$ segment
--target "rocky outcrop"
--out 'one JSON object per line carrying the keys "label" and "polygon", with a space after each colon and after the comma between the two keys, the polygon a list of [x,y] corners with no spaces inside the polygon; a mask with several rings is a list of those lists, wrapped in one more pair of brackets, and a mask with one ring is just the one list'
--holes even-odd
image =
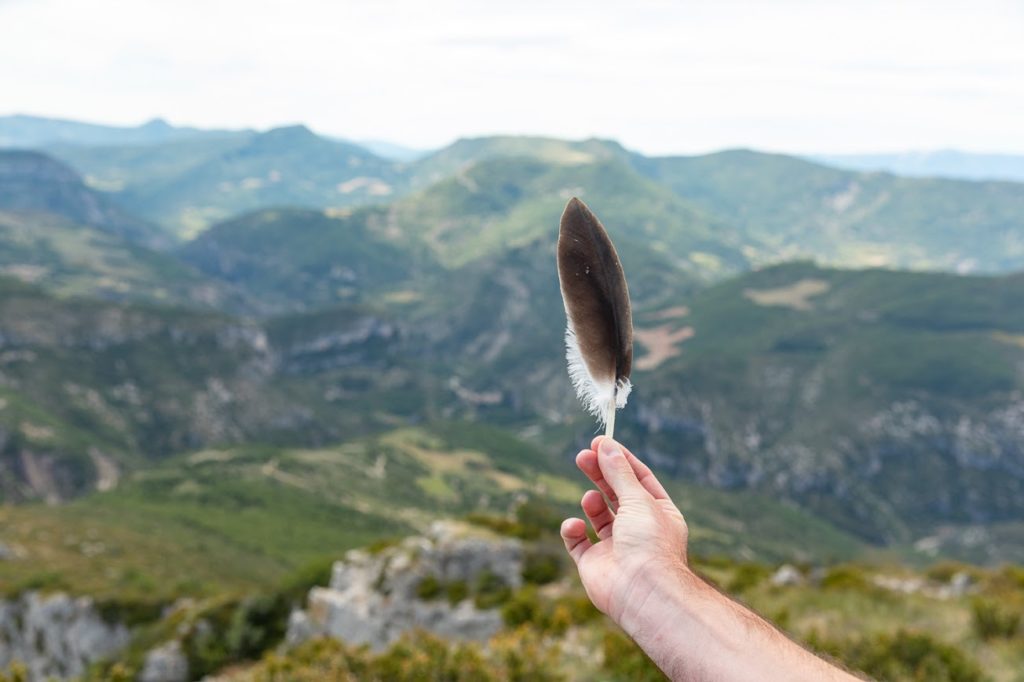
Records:
{"label": "rocky outcrop", "polygon": [[74,597],[64,594],[44,595],[34,592],[28,592],[18,598],[0,601],[0,670],[4,670],[17,661],[27,668],[30,680],[68,679],[82,676],[91,663],[111,657],[128,645],[131,634],[124,625],[107,623],[99,614],[90,598]]}
{"label": "rocky outcrop", "polygon": [[[427,536],[410,538],[397,546],[375,554],[362,550],[351,551],[334,566],[330,586],[313,588],[309,595],[307,608],[291,614],[286,641],[290,646],[313,637],[326,635],[352,643],[381,648],[394,641],[405,632],[421,628],[449,638],[484,640],[494,635],[503,624],[499,610],[477,608],[472,597],[473,586],[483,579],[515,589],[521,585],[522,547],[517,540],[490,538],[452,524],[434,524]],[[456,584],[466,586],[465,597],[450,600],[441,588]],[[439,587],[435,596],[423,588],[425,581]]]}
{"label": "rocky outcrop", "polygon": [[189,670],[188,661],[179,641],[175,640],[150,650],[146,655],[142,670],[138,677],[138,682],[186,682],[189,678],[188,674]]}

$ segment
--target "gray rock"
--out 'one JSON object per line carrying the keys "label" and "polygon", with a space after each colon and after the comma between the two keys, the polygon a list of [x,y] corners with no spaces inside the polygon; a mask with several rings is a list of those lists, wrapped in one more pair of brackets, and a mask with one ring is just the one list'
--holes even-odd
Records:
{"label": "gray rock", "polygon": [[90,664],[112,657],[128,644],[131,635],[125,626],[105,622],[97,612],[91,599],[86,597],[75,598],[65,594],[42,595],[35,592],[28,592],[15,599],[0,601],[0,670],[5,669],[17,660],[27,667],[30,680],[67,679],[82,676]]}
{"label": "gray rock", "polygon": [[974,581],[970,574],[961,571],[954,574],[951,578],[948,586],[951,596],[956,597],[963,596],[974,590]]}
{"label": "gray rock", "polygon": [[784,564],[774,573],[770,580],[772,585],[779,586],[793,586],[803,584],[804,578],[800,571],[792,565]]}
{"label": "gray rock", "polygon": [[367,644],[379,650],[412,629],[425,629],[448,638],[487,640],[503,626],[501,616],[497,609],[482,610],[475,607],[470,598],[452,606],[445,598],[426,600],[418,598],[417,590],[422,580],[430,576],[443,584],[461,581],[472,587],[484,572],[492,573],[514,590],[522,585],[522,545],[516,540],[485,538],[468,534],[449,524],[434,525],[427,537],[410,538],[397,546],[375,555],[361,550],[352,551],[334,565],[329,587],[316,587],[310,591],[307,610],[292,612],[285,643],[294,645],[312,637],[326,635],[355,644]]}
{"label": "gray rock", "polygon": [[188,660],[181,648],[180,642],[174,640],[151,650],[147,652],[142,670],[138,678],[139,682],[186,682],[189,678]]}

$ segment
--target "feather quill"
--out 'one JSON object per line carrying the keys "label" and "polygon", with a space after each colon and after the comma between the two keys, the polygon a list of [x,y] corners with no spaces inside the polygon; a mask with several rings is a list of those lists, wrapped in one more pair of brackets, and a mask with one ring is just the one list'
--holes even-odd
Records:
{"label": "feather quill", "polygon": [[624,407],[632,387],[629,379],[632,365],[632,323],[628,290],[623,270],[615,249],[602,224],[582,201],[573,197],[567,205],[561,219],[557,249],[557,262],[560,286],[567,317],[566,352],[569,374],[578,396],[584,407],[606,426],[606,435],[613,436],[616,409]]}

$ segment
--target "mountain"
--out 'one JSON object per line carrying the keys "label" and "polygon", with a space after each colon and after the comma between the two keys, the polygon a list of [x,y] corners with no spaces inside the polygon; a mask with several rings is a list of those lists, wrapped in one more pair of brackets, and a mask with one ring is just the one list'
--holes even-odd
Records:
{"label": "mountain", "polygon": [[234,134],[234,131],[221,131],[172,126],[162,119],[157,118],[135,127],[102,125],[69,120],[25,115],[0,116],[0,148],[36,149],[63,144],[81,146],[142,145],[158,143],[176,139],[222,136]]}
{"label": "mountain", "polygon": [[594,139],[575,141],[554,138],[523,136],[490,136],[475,138],[463,138],[418,160],[410,169],[413,175],[413,185],[420,186],[434,184],[459,173],[479,162],[505,157],[528,157],[552,164],[571,166],[579,166],[595,162],[627,158],[630,154],[616,142]]}
{"label": "mountain", "polygon": [[800,264],[766,269],[695,294],[686,311],[646,313],[636,334],[647,353],[639,356],[634,419],[624,418],[623,438],[637,445],[665,470],[721,489],[751,488],[793,499],[868,539],[895,541],[930,531],[935,523],[974,524],[1020,519],[1024,488],[1023,405],[1024,329],[1024,277],[966,278],[943,274],[909,274],[881,270],[835,271]]}
{"label": "mountain", "polygon": [[769,263],[808,257],[827,264],[848,267],[890,267],[951,270],[962,272],[1004,272],[1024,268],[1024,244],[1020,239],[1024,209],[1024,191],[1015,183],[903,178],[885,174],[864,174],[830,168],[791,157],[736,150],[701,157],[633,158],[639,171],[673,189],[679,196],[735,228],[748,246],[748,253],[754,262]]}
{"label": "mountain", "polygon": [[996,180],[1024,182],[1024,155],[971,153],[954,150],[920,151],[886,154],[844,155],[816,155],[808,158],[814,161],[835,167],[858,171],[882,171],[898,175],[913,177],[941,177],[965,180]]}
{"label": "mountain", "polygon": [[[496,158],[474,164],[454,177],[398,200],[388,206],[339,211],[267,210],[214,226],[180,249],[182,259],[209,275],[248,289],[269,306],[299,309],[378,291],[401,297],[421,290],[424,278],[480,262],[498,262],[506,251],[541,244],[538,256],[547,266],[555,235],[550,227],[569,195],[583,195],[620,232],[619,247],[649,279],[678,286],[684,279],[707,280],[746,268],[746,261],[727,228],[616,160],[576,168],[527,158]],[[643,294],[645,286],[637,276],[636,285]],[[687,254],[685,258],[672,258],[673,253]]]}
{"label": "mountain", "polygon": [[[806,257],[840,267],[889,267],[955,270],[961,272],[1005,272],[1024,267],[1024,247],[1017,238],[1024,194],[1016,183],[899,177],[887,174],[846,171],[792,157],[739,150],[689,157],[644,157],[605,139],[574,141],[531,137],[493,137],[464,139],[413,161],[398,162],[378,157],[359,147],[318,136],[302,126],[264,132],[182,139],[160,144],[107,147],[58,146],[51,150],[79,170],[93,187],[109,190],[120,204],[180,235],[194,236],[211,225],[249,211],[285,207],[325,209],[390,203],[430,210],[431,248],[447,263],[463,263],[504,243],[523,244],[541,228],[539,217],[551,211],[557,195],[591,193],[583,198],[596,203],[605,195],[617,197],[605,210],[622,206],[615,220],[653,225],[666,253],[700,259],[702,276],[724,276],[746,263],[769,264]],[[686,240],[660,238],[660,225],[677,232],[678,223],[705,226]],[[432,207],[404,198],[426,190],[437,204]],[[498,230],[480,230],[480,218],[502,224]],[[468,200],[490,201],[489,215]],[[442,185],[453,197],[443,198]]]}
{"label": "mountain", "polygon": [[66,165],[44,154],[30,151],[0,151],[0,211],[49,213],[77,223],[97,228],[141,244],[164,246],[169,242],[156,226],[134,217],[126,212],[106,195],[86,187],[79,175]]}
{"label": "mountain", "polygon": [[247,211],[268,207],[341,207],[385,200],[397,192],[402,180],[397,165],[358,146],[318,136],[302,125],[266,131],[205,139],[184,139],[155,145],[123,147],[58,148],[54,151],[85,175],[95,186],[111,190],[122,205],[167,227],[173,234],[194,235],[213,223]]}
{"label": "mountain", "polygon": [[745,268],[747,264],[731,227],[679,200],[671,192],[634,172],[627,164],[611,159],[570,165],[527,157],[497,157],[479,161],[425,190],[393,205],[397,222],[426,227],[406,231],[426,244],[443,263],[455,266],[542,238],[552,244],[551,216],[557,216],[570,196],[582,197],[620,232],[622,243],[635,243],[674,262],[676,267],[709,279]]}
{"label": "mountain", "polygon": [[[308,444],[372,429],[406,414],[405,402],[420,394],[419,377],[403,377],[403,360],[389,355],[398,330],[367,313],[354,310],[338,311],[326,329],[323,315],[301,326],[306,336],[295,340],[292,324],[281,330],[210,313],[79,299],[57,299],[35,287],[0,279],[0,494],[5,500],[64,499],[93,488],[114,486],[122,472],[179,451],[226,443],[279,440]],[[357,411],[345,391],[346,381],[357,387],[373,377],[390,377],[390,384],[364,385]],[[318,367],[324,381],[333,380],[332,391],[302,376],[305,367]]]}

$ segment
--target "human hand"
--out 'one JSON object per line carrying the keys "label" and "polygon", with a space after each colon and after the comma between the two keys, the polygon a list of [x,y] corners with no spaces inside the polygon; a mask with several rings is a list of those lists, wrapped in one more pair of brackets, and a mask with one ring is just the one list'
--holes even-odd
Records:
{"label": "human hand", "polygon": [[612,507],[597,490],[587,491],[580,502],[600,541],[593,544],[586,533],[586,523],[580,518],[565,519],[561,527],[562,538],[592,602],[627,632],[669,678],[675,681],[736,680],[852,681],[857,679],[806,651],[759,616],[733,601],[697,577],[687,566],[687,526],[683,516],[649,468],[614,440],[601,436],[575,458],[578,466],[607,497]]}
{"label": "human hand", "polygon": [[652,471],[628,450],[609,437],[599,436],[592,441],[591,449],[581,451],[576,458],[577,465],[601,491],[591,490],[583,495],[581,506],[600,541],[595,544],[587,537],[585,521],[578,518],[566,519],[561,526],[561,534],[568,552],[576,564],[587,594],[596,607],[624,627],[632,612],[642,608],[652,592],[666,582],[678,582],[689,574],[687,563],[687,527],[684,518]]}

